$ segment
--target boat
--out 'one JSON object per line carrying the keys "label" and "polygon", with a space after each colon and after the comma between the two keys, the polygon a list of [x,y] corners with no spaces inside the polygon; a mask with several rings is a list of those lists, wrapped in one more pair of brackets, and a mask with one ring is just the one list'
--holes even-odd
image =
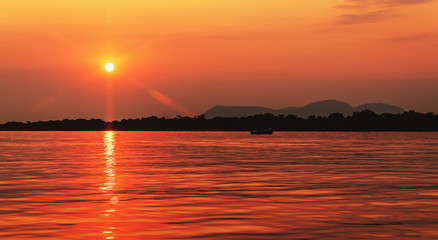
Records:
{"label": "boat", "polygon": [[261,129],[253,130],[251,132],[252,135],[263,135],[261,134],[268,135],[273,134],[274,130],[273,132],[273,129],[269,128],[265,129]]}

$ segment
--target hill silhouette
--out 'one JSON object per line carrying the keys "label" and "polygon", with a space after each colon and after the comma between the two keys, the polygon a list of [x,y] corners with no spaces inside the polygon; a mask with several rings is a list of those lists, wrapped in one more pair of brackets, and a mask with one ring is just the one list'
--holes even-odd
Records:
{"label": "hill silhouette", "polygon": [[405,110],[399,107],[390,105],[383,103],[371,103],[365,104],[355,107],[353,107],[347,103],[332,99],[330,100],[320,101],[309,104],[303,107],[288,107],[281,109],[272,109],[264,107],[254,106],[216,106],[206,111],[204,114],[207,118],[222,117],[245,117],[254,115],[267,113],[275,115],[294,115],[300,117],[306,118],[313,115],[316,116],[322,116],[326,117],[334,113],[340,113],[344,115],[351,115],[355,112],[367,110],[370,110],[378,114],[387,113],[397,114],[398,113],[403,113]]}

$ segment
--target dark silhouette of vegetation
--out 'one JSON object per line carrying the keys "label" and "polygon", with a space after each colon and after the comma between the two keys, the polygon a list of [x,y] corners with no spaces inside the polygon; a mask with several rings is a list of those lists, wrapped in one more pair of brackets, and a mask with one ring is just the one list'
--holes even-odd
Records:
{"label": "dark silhouette of vegetation", "polygon": [[282,115],[276,116],[272,114],[262,114],[246,117],[218,117],[211,119],[207,119],[204,115],[193,117],[160,118],[153,116],[147,118],[125,119],[118,121],[106,122],[99,119],[95,119],[85,120],[85,119],[54,121],[44,121],[22,123],[20,122],[8,122],[4,124],[0,124],[0,130],[9,131],[98,131],[110,129],[120,131],[248,131],[256,129],[262,129],[271,128],[277,131],[438,131],[438,115],[431,113],[424,114],[411,111],[400,114],[376,114],[369,110],[359,112],[355,112],[350,116],[345,116],[339,113],[332,114],[327,117],[311,116],[306,119],[291,115],[286,116]]}

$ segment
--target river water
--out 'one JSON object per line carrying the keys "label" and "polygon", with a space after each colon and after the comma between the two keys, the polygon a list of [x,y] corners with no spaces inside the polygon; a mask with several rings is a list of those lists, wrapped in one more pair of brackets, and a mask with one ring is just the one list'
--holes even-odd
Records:
{"label": "river water", "polygon": [[438,133],[391,133],[277,132],[270,136],[255,136],[245,132],[0,132],[0,239],[413,239],[438,239]]}

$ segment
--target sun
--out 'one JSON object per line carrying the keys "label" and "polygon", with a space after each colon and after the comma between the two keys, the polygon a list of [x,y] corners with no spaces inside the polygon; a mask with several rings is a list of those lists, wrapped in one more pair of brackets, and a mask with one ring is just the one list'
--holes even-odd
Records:
{"label": "sun", "polygon": [[112,72],[114,69],[114,65],[110,62],[108,62],[105,66],[105,70],[108,72]]}

